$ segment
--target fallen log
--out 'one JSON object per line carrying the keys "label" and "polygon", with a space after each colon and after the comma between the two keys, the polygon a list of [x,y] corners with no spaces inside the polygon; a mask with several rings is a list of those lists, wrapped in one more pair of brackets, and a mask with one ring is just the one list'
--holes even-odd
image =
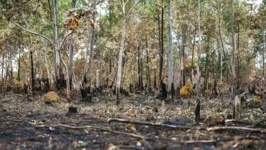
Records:
{"label": "fallen log", "polygon": [[158,127],[162,127],[174,129],[191,129],[191,127],[187,126],[178,126],[174,125],[162,124],[149,122],[143,121],[130,120],[126,119],[110,118],[106,121],[110,124],[112,122],[130,123],[132,124],[145,125]]}

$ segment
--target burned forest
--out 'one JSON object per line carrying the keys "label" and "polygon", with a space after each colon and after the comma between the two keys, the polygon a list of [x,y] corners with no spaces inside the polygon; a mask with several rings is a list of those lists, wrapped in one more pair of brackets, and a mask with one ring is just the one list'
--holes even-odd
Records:
{"label": "burned forest", "polygon": [[265,73],[266,27],[266,0],[260,0],[96,0],[0,0],[0,149],[63,149],[150,150],[196,149],[265,149],[266,143],[266,77]]}

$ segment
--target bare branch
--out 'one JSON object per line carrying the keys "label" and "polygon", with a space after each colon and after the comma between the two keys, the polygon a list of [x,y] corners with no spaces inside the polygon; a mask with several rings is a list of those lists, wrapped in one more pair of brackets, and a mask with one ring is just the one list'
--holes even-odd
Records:
{"label": "bare branch", "polygon": [[68,37],[69,36],[74,33],[74,30],[71,31],[73,32],[71,32],[65,36],[61,44],[60,45],[59,49],[60,51],[65,41]]}
{"label": "bare branch", "polygon": [[151,126],[162,127],[176,129],[189,129],[192,127],[184,126],[178,126],[174,125],[162,124],[155,123],[142,121],[138,121],[123,119],[114,118],[110,118],[106,121],[110,124],[111,122],[115,122],[128,123],[134,124],[145,125],[149,125]]}
{"label": "bare branch", "polygon": [[60,51],[64,43],[68,36],[69,37],[72,33],[73,35],[74,30],[73,29],[70,33],[65,36],[61,44],[60,45],[59,49],[58,50],[60,59],[63,64],[64,67],[67,71],[67,66],[64,60],[63,59],[62,54],[61,56],[61,51]]}
{"label": "bare branch", "polygon": [[135,6],[139,4],[141,1],[140,0],[132,6],[129,10],[125,16],[127,17],[131,12]]}
{"label": "bare branch", "polygon": [[54,42],[46,36],[36,32],[31,31],[25,28],[11,20],[11,22],[17,26],[25,31],[26,31],[30,33],[41,37],[45,39],[51,43],[54,44]]}
{"label": "bare branch", "polygon": [[217,127],[207,128],[207,131],[214,131],[229,130],[239,131],[254,132],[266,134],[266,130],[257,128],[255,129],[256,128],[241,127],[233,126],[235,127]]}

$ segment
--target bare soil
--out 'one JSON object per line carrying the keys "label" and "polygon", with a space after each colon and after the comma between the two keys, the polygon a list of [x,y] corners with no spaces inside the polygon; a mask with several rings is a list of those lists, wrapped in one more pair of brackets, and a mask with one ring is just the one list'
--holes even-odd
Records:
{"label": "bare soil", "polygon": [[[266,143],[266,132],[262,132],[243,130],[223,130],[213,131],[205,125],[204,121],[199,124],[195,124],[194,119],[194,109],[196,101],[192,98],[163,102],[150,95],[132,95],[128,97],[123,97],[122,102],[120,106],[115,106],[115,96],[106,94],[94,97],[92,103],[81,102],[79,96],[69,101],[62,99],[59,103],[49,104],[45,104],[42,99],[42,94],[37,94],[31,99],[27,95],[10,93],[0,94],[0,149],[102,149],[158,149],[162,150],[167,149],[171,150],[180,149],[265,149]],[[236,127],[247,127],[253,129],[257,129],[264,131],[265,126],[263,121],[265,108],[263,103],[259,108],[244,108],[242,115],[243,120],[237,122],[231,121],[227,121],[225,126]],[[223,101],[216,99],[211,99],[203,97],[201,103],[201,116],[203,119],[214,113],[222,114],[226,117],[232,115],[233,103],[225,96]],[[186,127],[186,129],[176,129],[140,124],[136,125],[116,122],[108,123],[108,118],[119,118],[149,122],[170,125]],[[78,106],[78,113],[68,113],[69,106],[74,104]],[[262,122],[257,126],[253,126],[260,121]]]}

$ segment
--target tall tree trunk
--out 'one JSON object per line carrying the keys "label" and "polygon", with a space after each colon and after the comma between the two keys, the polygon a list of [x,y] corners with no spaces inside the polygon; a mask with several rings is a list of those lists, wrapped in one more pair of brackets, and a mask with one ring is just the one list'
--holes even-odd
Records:
{"label": "tall tree trunk", "polygon": [[142,91],[143,89],[143,72],[142,57],[142,52],[141,45],[139,45],[138,48],[138,78],[139,80],[138,85],[138,89]]}
{"label": "tall tree trunk", "polygon": [[172,85],[173,81],[173,61],[172,46],[172,30],[171,15],[171,0],[168,0],[168,34],[169,38],[168,51],[168,92],[172,91],[171,90]]}
{"label": "tall tree trunk", "polygon": [[237,43],[238,41],[237,46],[237,71],[236,78],[237,80],[236,83],[237,81],[236,85],[236,89],[240,88],[239,87],[240,81],[240,55],[239,57],[240,51],[239,52],[240,48],[240,26],[238,22],[238,36],[237,34],[238,38]]}
{"label": "tall tree trunk", "polygon": [[10,50],[10,59],[9,57],[10,61],[10,76],[9,81],[11,86],[13,86],[13,68],[12,57],[12,53]]}
{"label": "tall tree trunk", "polygon": [[163,35],[164,25],[164,8],[162,8],[161,17],[161,45],[160,60],[160,68],[159,72],[160,70],[159,75],[160,85],[162,85],[163,79],[163,63],[164,49],[164,39]]}
{"label": "tall tree trunk", "polygon": [[149,64],[150,66],[149,62],[150,64],[149,55],[148,41],[147,34],[146,36],[146,71],[147,85],[148,90],[150,90],[151,86],[151,81],[150,77],[151,73],[150,74],[150,69]]}
{"label": "tall tree trunk", "polygon": [[[73,39],[70,39],[69,48],[69,57],[68,64],[67,79],[67,98],[69,98],[69,90],[72,90],[72,76],[73,60],[74,55],[73,52]],[[76,2],[76,0],[71,0],[72,2],[72,8],[75,8]]]}
{"label": "tall tree trunk", "polygon": [[220,80],[222,83],[223,77],[222,69],[223,65],[222,56],[222,52],[224,52],[224,45],[222,36],[221,27],[221,19],[219,15],[219,35],[221,43],[220,56]]}
{"label": "tall tree trunk", "polygon": [[186,84],[186,80],[185,76],[186,72],[185,73],[185,68],[184,59],[183,61],[185,54],[185,50],[186,38],[186,34],[187,26],[184,24],[182,28],[182,46],[181,51],[180,55],[181,53],[182,64],[183,68],[182,66],[183,69],[182,70],[183,84],[184,86]]}
{"label": "tall tree trunk", "polygon": [[120,88],[123,88],[124,84],[124,75],[126,60],[126,56],[124,56],[122,60],[122,67],[121,80]]}
{"label": "tall tree trunk", "polygon": [[200,121],[200,97],[199,99],[200,93],[200,72],[199,68],[201,56],[201,38],[200,23],[201,23],[200,18],[200,10],[201,0],[198,0],[198,37],[199,35],[198,44],[198,53],[197,68],[197,83],[196,87],[197,97],[197,103],[195,111],[195,121],[198,122]]}
{"label": "tall tree trunk", "polygon": [[91,33],[92,29],[91,28],[88,32],[88,42],[86,46],[85,58],[84,73],[86,75],[87,75],[88,67],[87,69],[88,59],[88,55],[89,51],[88,53],[89,49],[91,40]]}
{"label": "tall tree trunk", "polygon": [[72,76],[73,72],[72,74],[73,62],[73,55],[74,57],[73,50],[73,39],[70,39],[69,48],[69,53],[68,68],[68,79],[67,83],[68,81],[67,88],[68,90],[72,90]]}
{"label": "tall tree trunk", "polygon": [[124,14],[122,21],[122,33],[121,42],[119,54],[118,64],[117,79],[116,88],[117,100],[116,104],[119,105],[120,103],[120,87],[121,81],[122,65],[122,61],[124,50],[124,44],[126,33],[126,24],[125,11],[124,9],[126,8],[123,8],[123,16]]}
{"label": "tall tree trunk", "polygon": [[234,22],[234,0],[231,0],[231,24],[232,40],[232,51],[231,56],[232,58],[231,63],[233,80],[232,85],[232,100],[234,100],[235,94],[236,82],[236,78],[235,63],[235,37]]}
{"label": "tall tree trunk", "polygon": [[137,65],[138,75],[138,90],[142,89],[141,88],[141,67],[140,62],[141,64],[140,60],[141,62],[140,57],[141,57],[140,54],[140,44],[138,47],[138,61]]}
{"label": "tall tree trunk", "polygon": [[53,0],[53,20],[54,36],[54,41],[55,45],[54,50],[54,56],[55,54],[54,58],[55,74],[56,87],[59,89],[60,89],[60,83],[59,85],[60,79],[60,64],[59,47],[59,40],[58,35],[59,37],[58,23],[57,8],[58,10],[57,5],[57,0]]}
{"label": "tall tree trunk", "polygon": [[112,69],[112,60],[110,56],[109,61],[109,71],[107,75],[107,81],[106,82],[108,83],[106,83],[109,88],[109,78],[111,77]]}
{"label": "tall tree trunk", "polygon": [[[183,59],[183,54],[182,47],[179,45],[181,44],[177,45],[178,48],[179,46],[179,65],[177,77],[177,88],[180,89],[182,84],[181,81],[182,73]],[[177,37],[178,41],[180,40],[180,36]]]}
{"label": "tall tree trunk", "polygon": [[143,66],[142,53],[142,48],[139,50],[141,50],[140,57],[140,90],[143,91]]}
{"label": "tall tree trunk", "polygon": [[263,29],[263,55],[262,53],[263,57],[263,77],[265,77],[265,66],[264,68],[265,64],[265,32]]}
{"label": "tall tree trunk", "polygon": [[[88,72],[89,84],[90,86],[91,84],[92,69],[93,67],[92,68],[93,58],[94,45],[95,37],[95,29],[93,25],[92,28],[92,32],[91,30],[92,34],[91,32],[92,36],[91,34],[90,49],[89,64]],[[94,0],[93,7],[95,10],[96,8],[96,0]],[[97,21],[95,19],[95,11],[93,14],[93,21]]]}
{"label": "tall tree trunk", "polygon": [[97,57],[97,64],[96,79],[96,87],[99,88],[101,84],[100,82],[101,80],[100,81],[101,77],[100,79],[101,72],[100,74],[101,70],[101,56],[100,49],[97,49],[97,54],[98,52]]}
{"label": "tall tree trunk", "polygon": [[204,83],[204,90],[207,90],[208,89],[208,85],[209,73],[209,56],[210,44],[209,46],[210,42],[210,33],[208,36],[207,44],[208,42],[206,50],[206,58],[205,71],[204,76],[205,74]]}
{"label": "tall tree trunk", "polygon": [[158,25],[159,37],[158,35],[159,39],[158,38],[159,42],[159,45],[158,43],[159,49],[158,47],[160,57],[159,68],[159,85],[161,85],[160,81],[161,82],[162,71],[161,62],[161,50],[162,52],[161,47],[161,21],[160,17],[161,19],[160,14],[160,10],[159,6],[157,10],[158,14],[157,12],[158,21]]}
{"label": "tall tree trunk", "polygon": [[191,80],[190,78],[191,82],[192,86],[194,83],[193,84],[194,70],[194,65],[195,67],[194,63],[195,51],[194,53],[195,47],[196,34],[195,33],[193,40],[193,44],[192,48],[193,46],[192,51],[192,61],[191,74]]}
{"label": "tall tree trunk", "polygon": [[201,3],[200,1],[202,0],[198,0],[198,38],[199,36],[198,43],[198,53],[197,68],[197,82],[196,89],[197,95],[199,98],[200,92],[200,83],[201,85],[200,80],[200,72],[199,68],[201,56],[201,37],[200,22],[201,24],[200,19],[200,7]]}

